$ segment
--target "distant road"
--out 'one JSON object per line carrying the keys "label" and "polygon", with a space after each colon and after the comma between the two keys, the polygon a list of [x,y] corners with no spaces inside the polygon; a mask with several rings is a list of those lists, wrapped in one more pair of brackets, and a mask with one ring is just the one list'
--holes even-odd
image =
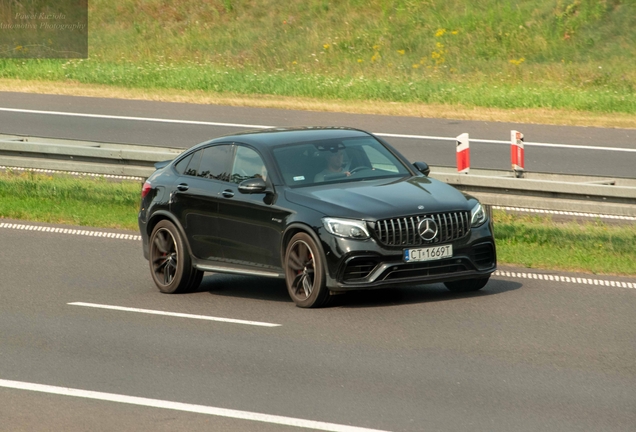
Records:
{"label": "distant road", "polygon": [[[259,126],[283,127],[316,125],[325,126],[348,126],[384,134],[453,138],[467,131],[471,139],[471,166],[475,168],[510,169],[509,145],[479,141],[482,140],[507,141],[512,128],[523,132],[527,143],[526,154],[526,169],[530,171],[635,178],[636,152],[636,130],[488,122],[373,115],[317,112],[177,103],[0,92],[0,125],[0,133],[98,141],[155,145],[186,148],[211,138]],[[432,165],[455,166],[455,142],[451,139],[414,139],[395,137],[385,138],[413,161],[422,160]],[[92,117],[25,112],[40,111],[74,114],[90,114]],[[532,146],[532,143],[556,143],[564,146],[550,147]],[[143,121],[145,117],[156,121]],[[121,119],[111,117],[130,117]]]}

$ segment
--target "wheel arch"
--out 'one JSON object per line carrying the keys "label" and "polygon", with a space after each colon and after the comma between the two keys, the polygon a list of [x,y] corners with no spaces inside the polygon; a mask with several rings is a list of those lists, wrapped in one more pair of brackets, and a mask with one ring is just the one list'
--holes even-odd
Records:
{"label": "wheel arch", "polygon": [[303,223],[297,222],[289,225],[285,230],[281,238],[281,242],[280,253],[281,262],[284,267],[286,250],[292,237],[298,233],[303,232],[311,236],[314,241],[319,249],[323,257],[325,256],[324,247],[323,249],[321,240],[317,234],[312,227]]}
{"label": "wheel arch", "polygon": [[[286,283],[289,295],[298,307],[308,308],[323,307],[329,303],[330,297],[330,277],[324,247],[319,235],[311,226],[301,223],[293,223],[283,232],[281,248],[283,269],[285,273]],[[304,243],[314,257],[309,260],[310,264],[302,264],[302,266],[307,265],[314,265],[313,272],[309,271],[312,276],[306,276],[307,266],[303,272],[292,268],[293,276],[290,275],[290,271],[285,256],[289,248],[294,247],[297,243],[292,244],[291,241],[294,237],[301,235],[305,236],[298,239],[299,243]],[[309,277],[313,288],[308,295],[305,287],[305,298],[298,298],[298,289],[292,281],[292,279],[297,280],[294,276],[304,278]],[[314,247],[318,250],[313,251]],[[320,267],[315,266],[319,263]]]}
{"label": "wheel arch", "polygon": [[192,252],[190,247],[189,242],[182,225],[169,211],[159,210],[152,215],[148,220],[146,227],[146,231],[148,238],[150,237],[154,228],[157,224],[163,220],[167,220],[171,222],[177,229],[182,238],[184,243],[188,249],[188,253],[192,256]]}

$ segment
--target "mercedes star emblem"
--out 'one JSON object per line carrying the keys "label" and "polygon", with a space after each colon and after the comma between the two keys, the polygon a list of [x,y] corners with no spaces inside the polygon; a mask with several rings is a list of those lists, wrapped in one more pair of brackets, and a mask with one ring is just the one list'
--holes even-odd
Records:
{"label": "mercedes star emblem", "polygon": [[438,232],[438,228],[437,224],[433,219],[429,218],[424,218],[426,219],[422,219],[418,225],[418,232],[422,239],[426,241],[431,241],[437,236]]}

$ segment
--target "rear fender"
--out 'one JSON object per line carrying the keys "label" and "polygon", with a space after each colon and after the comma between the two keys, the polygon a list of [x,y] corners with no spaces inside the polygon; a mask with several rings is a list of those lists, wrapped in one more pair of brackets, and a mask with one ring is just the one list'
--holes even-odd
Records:
{"label": "rear fender", "polygon": [[178,220],[170,213],[166,211],[162,210],[157,210],[151,217],[146,225],[147,234],[149,239],[156,224],[163,220],[168,220],[174,224],[182,238],[188,250],[188,252],[191,257],[193,256],[191,248],[188,239],[182,226]]}

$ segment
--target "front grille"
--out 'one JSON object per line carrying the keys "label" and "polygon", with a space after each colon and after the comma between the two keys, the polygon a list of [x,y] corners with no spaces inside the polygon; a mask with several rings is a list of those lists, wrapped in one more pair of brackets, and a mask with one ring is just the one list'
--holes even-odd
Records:
{"label": "front grille", "polygon": [[[417,246],[425,244],[432,244],[450,242],[461,238],[467,235],[470,229],[470,213],[466,211],[454,212],[387,219],[381,220],[376,222],[373,227],[376,237],[380,243],[386,246]],[[438,235],[431,241],[426,241],[422,239],[418,232],[418,225],[424,218],[431,218],[436,222],[438,229]]]}

